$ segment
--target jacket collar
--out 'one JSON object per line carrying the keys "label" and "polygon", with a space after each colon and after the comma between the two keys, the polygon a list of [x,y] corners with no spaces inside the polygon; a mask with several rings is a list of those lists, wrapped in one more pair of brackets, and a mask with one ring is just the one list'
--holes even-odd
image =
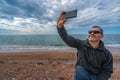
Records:
{"label": "jacket collar", "polygon": [[[94,49],[96,49],[104,50],[104,43],[101,39],[100,42],[100,43],[98,47]],[[90,44],[88,40],[89,39],[86,39],[83,44],[84,45],[87,47],[92,48],[93,48]]]}

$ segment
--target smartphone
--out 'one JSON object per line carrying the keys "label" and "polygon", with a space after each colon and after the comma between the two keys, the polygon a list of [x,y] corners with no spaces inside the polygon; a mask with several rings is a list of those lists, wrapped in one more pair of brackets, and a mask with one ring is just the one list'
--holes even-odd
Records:
{"label": "smartphone", "polygon": [[66,19],[77,17],[77,9],[74,10],[66,12],[64,16],[62,17]]}

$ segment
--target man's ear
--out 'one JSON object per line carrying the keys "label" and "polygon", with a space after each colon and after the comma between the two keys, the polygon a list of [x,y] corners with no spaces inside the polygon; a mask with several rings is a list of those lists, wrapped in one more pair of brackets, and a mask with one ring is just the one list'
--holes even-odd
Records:
{"label": "man's ear", "polygon": [[102,34],[101,38],[103,38],[105,36]]}

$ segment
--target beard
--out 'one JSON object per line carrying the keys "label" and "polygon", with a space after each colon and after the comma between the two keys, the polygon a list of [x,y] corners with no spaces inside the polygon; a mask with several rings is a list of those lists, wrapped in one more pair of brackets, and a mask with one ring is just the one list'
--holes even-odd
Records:
{"label": "beard", "polygon": [[91,42],[98,42],[99,40],[100,39],[93,38],[89,38],[87,39]]}

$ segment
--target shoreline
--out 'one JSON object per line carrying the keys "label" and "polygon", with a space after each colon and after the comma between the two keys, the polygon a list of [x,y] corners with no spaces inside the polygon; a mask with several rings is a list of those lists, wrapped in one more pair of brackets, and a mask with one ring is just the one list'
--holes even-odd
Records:
{"label": "shoreline", "polygon": [[[50,51],[77,51],[76,48],[72,48],[68,46],[27,46],[13,45],[3,45],[5,46],[0,46],[0,53],[6,53],[19,52],[37,52]],[[120,46],[115,46],[105,45],[105,46],[112,54],[116,54],[116,53],[120,54]]]}

